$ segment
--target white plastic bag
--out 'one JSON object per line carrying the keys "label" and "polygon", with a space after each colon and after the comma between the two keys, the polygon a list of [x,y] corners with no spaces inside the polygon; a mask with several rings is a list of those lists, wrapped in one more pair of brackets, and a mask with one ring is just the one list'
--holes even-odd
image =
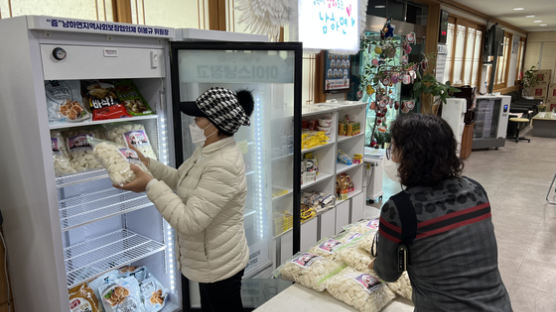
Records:
{"label": "white plastic bag", "polygon": [[404,271],[400,277],[396,282],[387,283],[387,286],[398,295],[409,300],[412,300],[412,291],[413,291],[409,277],[407,271]]}
{"label": "white plastic bag", "polygon": [[60,132],[56,131],[51,131],[51,143],[53,156],[53,160],[55,172],[55,176],[61,176],[71,174],[76,172],[71,163],[66,146],[65,140]]}
{"label": "white plastic bag", "polygon": [[338,258],[348,266],[354,269],[363,273],[371,274],[375,274],[373,270],[369,269],[369,266],[372,262],[374,258],[370,255],[370,250],[366,251],[358,247],[358,243],[354,243],[349,246],[342,248],[337,251]]}
{"label": "white plastic bag", "polygon": [[276,270],[274,275],[283,279],[296,282],[306,287],[319,291],[323,291],[326,287],[325,283],[328,278],[341,270],[344,266],[341,264],[331,260],[309,253],[297,253],[293,258],[281,266]]}
{"label": "white plastic bag", "polygon": [[148,170],[140,160],[137,154],[132,150],[126,147],[120,146],[108,141],[98,140],[93,138],[89,138],[89,143],[94,147],[93,150],[95,157],[100,161],[102,165],[107,171],[112,182],[116,185],[121,186],[130,182],[136,178],[135,174],[131,169],[130,164],[132,163],[136,165],[146,172],[150,173]]}
{"label": "white plastic bag", "polygon": [[327,290],[333,297],[350,305],[363,312],[378,312],[395,298],[395,294],[377,278],[373,276],[359,272],[351,268],[346,268],[328,279],[327,283]]}
{"label": "white plastic bag", "polygon": [[107,138],[112,141],[120,145],[129,147],[134,146],[138,150],[145,156],[156,160],[157,158],[144,127],[142,124],[130,123],[113,125],[106,127]]}
{"label": "white plastic bag", "polygon": [[98,290],[100,292],[104,309],[107,312],[145,312],[144,307],[140,299],[140,290],[138,281],[133,277],[119,278],[113,283]]}
{"label": "white plastic bag", "polygon": [[140,283],[140,287],[142,299],[146,312],[157,312],[161,310],[165,306],[167,299],[167,293],[158,280],[151,275]]}
{"label": "white plastic bag", "polygon": [[326,239],[320,240],[318,244],[309,250],[309,253],[313,254],[332,260],[337,260],[338,257],[337,250],[342,247],[343,244],[339,241],[333,238]]}
{"label": "white plastic bag", "polygon": [[66,142],[71,161],[72,166],[76,172],[80,172],[89,170],[102,168],[101,164],[94,155],[93,150],[88,141],[89,137],[100,139],[103,137],[101,128],[78,128],[80,129],[71,130],[64,133],[64,137],[66,138]]}

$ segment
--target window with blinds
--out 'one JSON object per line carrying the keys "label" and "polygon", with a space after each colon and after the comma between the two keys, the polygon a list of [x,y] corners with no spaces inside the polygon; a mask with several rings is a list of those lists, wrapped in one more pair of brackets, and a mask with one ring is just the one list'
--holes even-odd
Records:
{"label": "window with blinds", "polygon": [[478,86],[480,78],[481,57],[483,34],[483,26],[478,25],[459,18],[450,17],[448,23],[446,47],[447,54],[444,74],[442,82],[450,81],[454,85],[458,86],[465,85]]}
{"label": "window with blinds", "polygon": [[516,80],[522,80],[523,76],[523,64],[524,60],[525,44],[525,38],[520,38],[519,46],[518,51],[517,57],[518,57],[517,61]]}

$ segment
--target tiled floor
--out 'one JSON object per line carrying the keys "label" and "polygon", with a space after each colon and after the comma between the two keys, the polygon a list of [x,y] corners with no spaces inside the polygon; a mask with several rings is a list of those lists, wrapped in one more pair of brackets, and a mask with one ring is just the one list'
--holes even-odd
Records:
{"label": "tiled floor", "polygon": [[[527,132],[524,136],[532,138],[531,143],[507,141],[505,147],[496,150],[474,151],[465,162],[464,174],[480,182],[487,191],[491,204],[499,255],[499,265],[504,283],[509,292],[514,312],[551,312],[556,310],[556,205],[547,204],[545,198],[548,187],[556,171],[556,139],[531,137]],[[399,186],[385,178],[385,199],[399,190]]]}

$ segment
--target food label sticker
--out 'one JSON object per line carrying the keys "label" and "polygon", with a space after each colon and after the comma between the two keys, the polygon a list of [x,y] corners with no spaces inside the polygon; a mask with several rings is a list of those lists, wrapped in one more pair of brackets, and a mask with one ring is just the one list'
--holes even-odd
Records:
{"label": "food label sticker", "polygon": [[349,241],[355,240],[361,237],[363,235],[360,233],[355,233],[353,234],[349,237],[348,238],[346,241],[347,242],[351,242]]}
{"label": "food label sticker", "polygon": [[376,278],[368,274],[360,274],[353,279],[369,293],[371,293],[375,287],[379,286],[381,282]]}
{"label": "food label sticker", "polygon": [[319,258],[318,256],[312,254],[306,253],[304,253],[299,256],[291,260],[291,262],[303,268],[309,267],[315,260]]}
{"label": "food label sticker", "polygon": [[122,135],[124,135],[124,139],[128,146],[137,146],[150,144],[149,141],[148,137],[145,132],[144,130],[135,130],[127,132],[126,132]]}
{"label": "food label sticker", "polygon": [[378,229],[379,225],[379,220],[378,218],[373,220],[372,220],[368,222],[366,226],[372,229]]}
{"label": "food label sticker", "polygon": [[74,137],[69,137],[67,140],[68,147],[69,151],[83,148],[91,148],[87,138],[89,136],[94,137],[90,134],[81,134],[83,135],[72,136]]}
{"label": "food label sticker", "polygon": [[130,163],[134,164],[138,164],[142,162],[141,161],[136,152],[128,148],[119,148],[119,151],[124,158],[125,159]]}
{"label": "food label sticker", "polygon": [[74,298],[70,303],[70,312],[93,312],[93,308],[90,303],[86,300],[82,298]]}
{"label": "food label sticker", "polygon": [[318,246],[319,248],[320,249],[328,253],[332,254],[337,247],[342,243],[334,239],[329,239]]}
{"label": "food label sticker", "polygon": [[60,152],[58,138],[51,138],[51,148],[54,153],[58,153]]}

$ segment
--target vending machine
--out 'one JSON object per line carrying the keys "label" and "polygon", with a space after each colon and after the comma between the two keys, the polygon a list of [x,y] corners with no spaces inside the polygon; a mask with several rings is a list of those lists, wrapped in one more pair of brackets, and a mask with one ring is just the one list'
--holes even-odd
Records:
{"label": "vending machine", "polygon": [[[6,240],[10,279],[16,311],[69,311],[77,301],[69,301],[85,282],[92,287],[115,276],[128,279],[139,287],[136,304],[146,304],[145,281],[151,281],[156,294],[156,311],[181,311],[182,305],[181,275],[177,261],[176,235],[144,193],[135,193],[114,188],[106,170],[94,158],[90,144],[82,138],[91,136],[120,144],[138,144],[154,158],[170,166],[178,166],[193,150],[187,127],[190,121],[176,109],[180,102],[193,100],[207,88],[216,85],[233,89],[246,88],[253,92],[256,103],[250,127],[241,130],[235,137],[244,154],[249,186],[244,218],[250,253],[250,261],[245,274],[246,278],[264,274],[273,268],[272,227],[272,194],[275,183],[288,191],[290,210],[295,208],[295,175],[293,161],[278,164],[273,161],[275,154],[294,159],[294,118],[298,109],[300,116],[301,45],[297,43],[275,43],[255,42],[252,37],[220,32],[201,32],[149,26],[37,16],[28,16],[0,20],[1,55],[4,60],[0,78],[0,101],[4,112],[0,114],[2,175],[4,180],[1,192],[4,236]],[[121,304],[117,290],[104,294],[93,289],[101,299]],[[215,42],[215,40],[241,40],[250,42]]]}

